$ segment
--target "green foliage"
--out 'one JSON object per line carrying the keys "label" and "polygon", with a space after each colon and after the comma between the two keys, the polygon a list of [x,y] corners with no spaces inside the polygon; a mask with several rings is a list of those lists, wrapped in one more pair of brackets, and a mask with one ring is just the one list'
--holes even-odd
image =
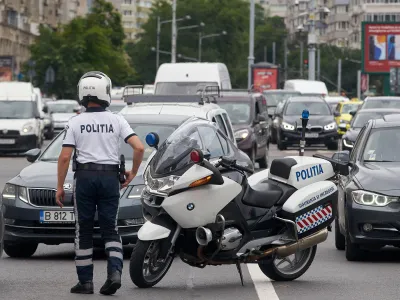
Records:
{"label": "green foliage", "polygon": [[[103,0],[96,0],[92,12],[83,18],[75,18],[68,24],[60,27],[55,31],[44,27],[40,27],[40,35],[31,47],[31,58],[35,63],[34,70],[36,74],[34,83],[47,93],[53,93],[62,98],[76,98],[76,86],[81,76],[86,72],[93,70],[99,70],[109,75],[115,85],[125,85],[130,79],[134,79],[134,75],[128,59],[124,52],[123,46],[124,34],[121,22],[121,17],[113,8],[111,4]],[[54,68],[56,77],[53,84],[47,85],[45,81],[45,72],[50,65]],[[24,69],[28,71],[28,65]]]}

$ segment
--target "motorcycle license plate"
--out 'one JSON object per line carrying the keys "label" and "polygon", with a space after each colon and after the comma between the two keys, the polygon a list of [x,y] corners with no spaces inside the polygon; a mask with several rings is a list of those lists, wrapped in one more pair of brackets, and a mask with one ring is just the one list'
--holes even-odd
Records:
{"label": "motorcycle license plate", "polygon": [[75,222],[75,218],[74,213],[73,211],[40,211],[40,223],[73,223]]}
{"label": "motorcycle license plate", "polygon": [[305,138],[318,138],[319,134],[318,136],[318,133],[305,133]]}

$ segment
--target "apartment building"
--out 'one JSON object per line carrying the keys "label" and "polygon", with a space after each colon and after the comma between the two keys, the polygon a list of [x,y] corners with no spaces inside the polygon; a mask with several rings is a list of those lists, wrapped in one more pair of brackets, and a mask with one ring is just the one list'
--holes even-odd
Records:
{"label": "apartment building", "polygon": [[87,10],[87,0],[31,0],[27,1],[15,0],[0,0],[0,57],[12,58],[13,62],[13,69],[14,75],[19,73],[23,63],[29,59],[29,45],[33,43],[36,37],[39,33],[38,29],[40,24],[44,24],[52,28],[56,28],[61,23],[66,23],[76,16],[86,14]]}
{"label": "apartment building", "polygon": [[400,0],[350,0],[349,9],[350,14],[350,18],[348,34],[349,46],[353,48],[361,48],[361,21],[374,21],[378,22],[387,21],[391,21],[400,22]]}
{"label": "apartment building", "polygon": [[274,16],[278,16],[283,18],[287,17],[286,16],[287,5],[286,0],[256,0],[256,3],[260,4],[264,9],[267,15],[272,17]]}
{"label": "apartment building", "polygon": [[142,25],[147,21],[150,10],[155,0],[109,0],[114,6],[122,15],[122,23],[126,36],[126,40],[135,40],[137,34],[141,32]]}

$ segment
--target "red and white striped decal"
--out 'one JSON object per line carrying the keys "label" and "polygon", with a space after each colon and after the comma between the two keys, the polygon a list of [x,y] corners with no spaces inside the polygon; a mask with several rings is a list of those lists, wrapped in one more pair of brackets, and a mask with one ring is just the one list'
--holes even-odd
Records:
{"label": "red and white striped decal", "polygon": [[302,233],[313,228],[322,223],[326,221],[330,218],[332,217],[332,209],[331,205],[329,205],[325,207],[320,206],[296,218],[297,229],[299,233]]}

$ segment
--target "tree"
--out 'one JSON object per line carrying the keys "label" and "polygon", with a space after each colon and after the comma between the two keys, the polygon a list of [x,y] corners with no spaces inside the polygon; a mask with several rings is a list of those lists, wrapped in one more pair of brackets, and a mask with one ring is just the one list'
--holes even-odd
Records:
{"label": "tree", "polygon": [[[245,0],[180,0],[177,9],[177,19],[187,15],[191,15],[191,20],[179,22],[177,27],[205,23],[203,30],[203,35],[218,33],[226,31],[227,35],[203,40],[202,55],[202,61],[213,62],[222,62],[226,64],[229,70],[233,86],[238,87],[247,86],[247,63],[249,39],[249,2]],[[153,6],[148,20],[143,26],[143,31],[137,42],[130,43],[125,47],[131,59],[132,64],[137,71],[141,82],[146,83],[153,82],[156,74],[156,53],[151,50],[156,44],[157,16],[163,21],[172,19],[170,2],[159,0]],[[260,52],[257,47],[265,37],[272,36],[284,40],[278,35],[286,32],[283,25],[278,31],[274,26],[275,18],[267,19],[261,6],[257,5],[256,10],[256,51]],[[178,31],[177,46],[177,52],[185,56],[198,58],[198,29]],[[160,50],[170,52],[171,46],[171,23],[162,24],[160,40]],[[171,61],[170,55],[160,54],[160,64]],[[278,24],[284,24],[279,18]]]}
{"label": "tree", "polygon": [[[134,74],[123,48],[123,42],[124,38],[120,15],[114,11],[111,4],[103,0],[96,0],[92,12],[85,17],[75,18],[65,26],[61,26],[55,31],[44,27],[40,27],[40,35],[31,47],[31,58],[35,63],[34,70],[36,74],[35,79],[35,84],[48,93],[53,93],[63,98],[76,98],[76,87],[80,77],[86,72],[93,70],[99,70],[109,75],[115,85],[125,85],[130,79],[134,79]],[[55,71],[55,82],[48,86],[45,81],[45,72],[50,65]]]}

